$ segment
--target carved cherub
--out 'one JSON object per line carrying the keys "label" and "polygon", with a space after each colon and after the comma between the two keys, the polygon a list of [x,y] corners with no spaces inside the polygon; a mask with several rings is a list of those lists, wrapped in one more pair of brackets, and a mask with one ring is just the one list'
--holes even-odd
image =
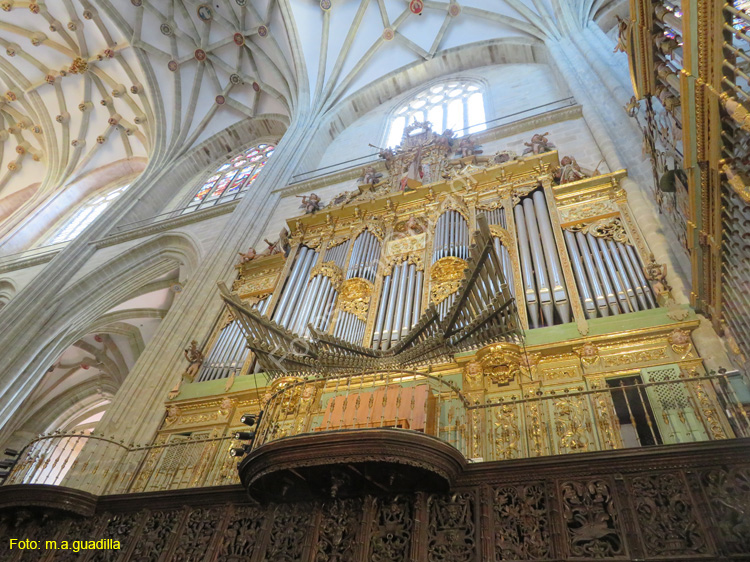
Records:
{"label": "carved cherub", "polygon": [[554,150],[555,146],[546,137],[551,133],[547,132],[542,134],[534,134],[531,139],[531,143],[523,143],[527,148],[523,150],[523,155],[530,154],[540,154]]}
{"label": "carved cherub", "polygon": [[460,140],[458,149],[456,153],[461,157],[467,157],[477,155],[482,153],[482,151],[478,150],[477,146],[471,138],[471,135],[467,135]]}
{"label": "carved cherub", "polygon": [[517,160],[518,156],[516,152],[509,150],[504,150],[496,153],[491,159],[490,163],[495,165],[504,163],[513,160]]}
{"label": "carved cherub", "polygon": [[586,178],[590,177],[595,174],[589,170],[581,168],[573,157],[569,156],[564,156],[560,162],[561,165],[559,169],[555,171],[554,176],[557,181],[560,185],[580,180]]}
{"label": "carved cherub", "polygon": [[380,180],[382,178],[383,174],[376,171],[374,167],[370,166],[366,166],[362,168],[362,174],[358,180],[359,185],[369,185],[373,186],[377,184]]}
{"label": "carved cherub", "polygon": [[647,279],[652,282],[652,288],[654,293],[657,297],[668,294],[672,289],[666,280],[667,272],[667,265],[657,263],[652,253],[648,262],[644,267],[644,272]]}
{"label": "carved cherub", "polygon": [[204,356],[197,346],[197,341],[193,340],[188,348],[184,349],[184,354],[189,363],[183,375],[183,379],[189,382],[193,382],[204,360]]}
{"label": "carved cherub", "polygon": [[320,197],[317,194],[313,193],[312,194],[303,196],[296,196],[301,197],[302,201],[300,208],[305,210],[305,214],[311,214],[321,209],[322,206]]}
{"label": "carved cherub", "polygon": [[254,247],[250,247],[246,253],[238,252],[238,255],[242,257],[240,257],[240,263],[246,263],[251,261],[257,257],[257,253]]}

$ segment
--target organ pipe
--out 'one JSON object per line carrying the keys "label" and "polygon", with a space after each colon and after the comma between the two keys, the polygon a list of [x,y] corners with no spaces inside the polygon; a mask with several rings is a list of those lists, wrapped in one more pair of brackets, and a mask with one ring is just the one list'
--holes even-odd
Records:
{"label": "organ pipe", "polygon": [[556,309],[563,323],[570,323],[570,306],[552,229],[549,213],[543,191],[536,191],[533,195],[534,208],[541,236],[548,273],[552,284],[552,294]]}
{"label": "organ pipe", "polygon": [[531,255],[534,267],[534,272],[537,283],[537,292],[541,309],[547,326],[554,324],[554,314],[551,294],[543,251],[533,201],[527,198],[523,202],[523,207],[526,224],[527,234],[531,250]]}
{"label": "organ pipe", "polygon": [[578,287],[580,296],[582,297],[584,310],[587,318],[596,318],[597,314],[593,294],[587,278],[580,254],[577,250],[577,245],[574,234],[566,229],[564,234],[568,248],[571,249],[570,254],[573,271]]}
{"label": "organ pipe", "polygon": [[529,313],[529,319],[533,328],[539,328],[539,312],[536,285],[533,272],[533,267],[527,232],[523,207],[517,204],[514,209],[518,239],[519,250],[521,261],[522,278],[527,306]]}

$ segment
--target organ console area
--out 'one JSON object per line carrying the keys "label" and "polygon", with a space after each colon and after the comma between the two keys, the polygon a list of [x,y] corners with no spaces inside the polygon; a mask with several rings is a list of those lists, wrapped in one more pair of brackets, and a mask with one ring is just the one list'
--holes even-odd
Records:
{"label": "organ console area", "polygon": [[[484,296],[468,304],[476,315],[503,284],[516,301],[518,327],[522,333],[575,322],[580,334],[586,335],[589,321],[656,308],[660,304],[644,269],[650,253],[626,204],[626,195],[619,185],[623,170],[556,186],[553,173],[560,165],[555,151],[494,165],[474,166],[459,180],[435,182],[405,191],[366,191],[345,205],[329,205],[316,212],[287,220],[291,247],[285,260],[282,254],[263,256],[238,266],[239,276],[233,288],[241,300],[278,329],[309,339],[314,331],[357,346],[386,352],[408,335],[432,306],[441,319],[448,313],[467,268],[472,236],[483,216],[492,235],[493,256],[501,275],[494,279],[480,276]],[[239,325],[227,311],[213,336],[199,380],[222,378],[254,368]],[[668,297],[661,287],[656,287],[663,303]]]}

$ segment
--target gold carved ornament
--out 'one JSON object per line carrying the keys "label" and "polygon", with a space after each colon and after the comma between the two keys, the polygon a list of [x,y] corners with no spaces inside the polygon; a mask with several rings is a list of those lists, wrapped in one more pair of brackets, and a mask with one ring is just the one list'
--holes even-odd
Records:
{"label": "gold carved ornament", "polygon": [[511,235],[508,230],[505,229],[498,225],[490,225],[489,228],[492,236],[498,238],[503,246],[509,247],[513,244],[513,240]]}
{"label": "gold carved ornament", "polygon": [[585,234],[591,234],[596,237],[617,242],[624,244],[629,244],[628,236],[619,218],[612,217],[598,220],[590,223],[583,223],[568,227],[567,229],[574,232],[580,231]]}
{"label": "gold carved ornament", "polygon": [[356,277],[344,281],[339,290],[339,294],[337,302],[337,307],[341,310],[357,316],[360,320],[365,321],[366,319],[370,301],[373,290],[373,284],[369,281],[365,279]]}
{"label": "gold carved ornament", "polygon": [[402,262],[406,262],[411,265],[413,264],[417,271],[424,271],[424,263],[423,258],[420,251],[420,253],[413,253],[396,255],[392,256],[386,260],[384,270],[384,275],[392,275],[393,267],[402,263]]}
{"label": "gold carved ornament", "polygon": [[500,386],[509,385],[521,371],[521,358],[520,347],[516,344],[504,342],[482,348],[477,354],[477,360],[482,367],[483,372],[491,381]]}
{"label": "gold carved ornament", "polygon": [[448,256],[440,259],[432,265],[431,272],[431,276],[432,284],[430,292],[430,298],[432,303],[436,305],[440,303],[453,293],[457,291],[463,278],[464,272],[468,265],[466,261],[460,258],[452,256]]}
{"label": "gold carved ornament", "polygon": [[334,261],[328,261],[317,265],[312,268],[309,278],[312,279],[318,275],[328,277],[333,287],[337,289],[341,286],[343,279],[343,272]]}

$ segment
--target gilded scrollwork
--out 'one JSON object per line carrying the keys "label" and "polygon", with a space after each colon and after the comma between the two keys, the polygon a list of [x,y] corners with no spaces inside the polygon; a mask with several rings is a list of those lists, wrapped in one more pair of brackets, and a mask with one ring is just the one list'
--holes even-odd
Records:
{"label": "gilded scrollwork", "polygon": [[561,223],[582,222],[606,215],[610,215],[618,213],[618,209],[612,201],[605,199],[597,199],[595,200],[587,201],[574,205],[568,205],[569,201],[566,201],[566,206],[559,209]]}
{"label": "gilded scrollwork", "polygon": [[520,347],[516,344],[504,342],[485,347],[477,353],[477,358],[482,367],[484,374],[494,383],[501,386],[511,383],[521,372],[521,360]]}
{"label": "gilded scrollwork", "polygon": [[617,242],[624,244],[629,244],[629,239],[627,233],[622,224],[619,218],[613,217],[598,220],[588,223],[580,223],[567,227],[568,230],[577,232],[579,231],[585,234],[590,234],[596,237]]}
{"label": "gilded scrollwork", "polygon": [[339,309],[354,315],[362,321],[366,320],[372,293],[373,293],[373,284],[369,281],[365,279],[356,277],[348,279],[341,284],[339,291],[339,296],[336,305]]}
{"label": "gilded scrollwork", "polygon": [[344,275],[340,267],[334,261],[328,261],[315,265],[312,269],[309,277],[311,279],[318,275],[321,275],[329,278],[333,287],[337,290],[342,283]]}
{"label": "gilded scrollwork", "polygon": [[458,289],[463,278],[464,271],[468,265],[465,260],[452,256],[447,256],[440,259],[433,264],[430,272],[431,276],[432,284],[430,291],[430,299],[432,303],[437,305],[444,300]]}

